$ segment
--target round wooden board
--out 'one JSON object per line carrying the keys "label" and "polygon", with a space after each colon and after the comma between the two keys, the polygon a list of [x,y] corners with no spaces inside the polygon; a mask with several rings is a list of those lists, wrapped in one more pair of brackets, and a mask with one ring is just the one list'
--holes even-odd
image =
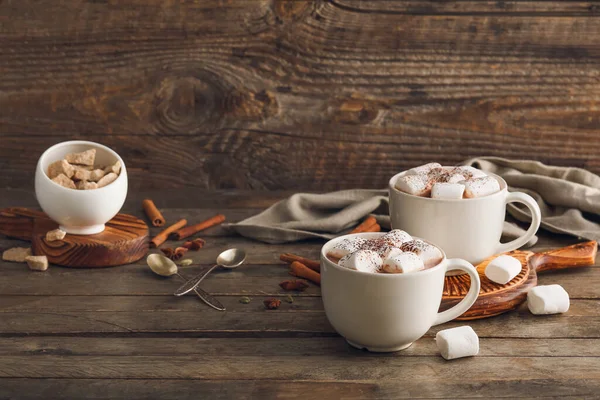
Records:
{"label": "round wooden board", "polygon": [[[493,256],[482,262],[476,267],[481,281],[481,287],[478,299],[468,311],[456,319],[463,320],[479,319],[501,314],[515,308],[525,300],[529,289],[537,285],[537,275],[535,271],[529,264],[529,260],[534,253],[527,251],[521,251],[517,250],[506,254],[518,259],[522,265],[521,271],[515,278],[505,285],[498,284],[489,280],[484,273],[486,266],[497,256]],[[468,292],[470,285],[470,277],[466,275],[446,276],[442,302],[440,310],[446,310],[459,302]]]}
{"label": "round wooden board", "polygon": [[89,235],[73,235],[67,234],[63,241],[47,242],[45,236],[48,231],[59,228],[55,222],[47,218],[36,218],[33,222],[33,229],[31,238],[33,255],[46,255],[50,263],[62,266],[88,268],[117,266],[132,263],[142,258],[147,254],[149,247],[149,231],[145,222],[133,216],[124,214],[119,214],[106,224],[105,230],[99,234]]}

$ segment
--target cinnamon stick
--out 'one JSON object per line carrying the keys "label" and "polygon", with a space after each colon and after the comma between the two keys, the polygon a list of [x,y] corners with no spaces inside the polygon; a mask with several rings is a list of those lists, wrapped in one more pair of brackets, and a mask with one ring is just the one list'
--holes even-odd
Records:
{"label": "cinnamon stick", "polygon": [[381,227],[380,225],[376,223],[377,224],[373,225],[367,229],[362,232],[379,232],[381,231]]}
{"label": "cinnamon stick", "polygon": [[305,265],[297,261],[295,261],[290,265],[289,274],[294,276],[307,279],[320,286],[321,278],[320,274],[309,268]]}
{"label": "cinnamon stick", "polygon": [[350,233],[351,234],[364,232],[368,232],[367,228],[368,229],[370,228],[377,223],[376,219],[372,216],[367,217],[362,223],[355,227]]}
{"label": "cinnamon stick", "polygon": [[163,226],[166,221],[165,219],[154,203],[151,199],[146,199],[142,201],[142,206],[144,211],[151,222],[153,226],[158,227]]}
{"label": "cinnamon stick", "polygon": [[183,219],[165,229],[153,238],[150,242],[150,247],[156,248],[166,241],[169,235],[170,234],[182,228],[187,224],[187,220]]}
{"label": "cinnamon stick", "polygon": [[308,259],[300,256],[289,253],[284,253],[280,255],[280,260],[285,262],[289,264],[294,263],[292,262],[297,261],[303,264],[312,270],[317,271],[315,272],[320,272],[320,262],[315,260]]}
{"label": "cinnamon stick", "polygon": [[181,240],[193,235],[201,231],[213,226],[220,224],[225,221],[225,216],[221,214],[218,214],[213,217],[207,220],[194,225],[182,228],[176,231],[171,234],[172,238],[176,240]]}

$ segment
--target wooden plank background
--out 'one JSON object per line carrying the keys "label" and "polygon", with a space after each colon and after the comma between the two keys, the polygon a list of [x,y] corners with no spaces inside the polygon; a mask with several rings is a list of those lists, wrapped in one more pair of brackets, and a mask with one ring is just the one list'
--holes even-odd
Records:
{"label": "wooden plank background", "polygon": [[1,0],[0,5],[0,187],[31,188],[34,164],[45,148],[57,142],[75,138],[101,142],[115,148],[127,161],[133,189],[181,188],[323,190],[357,187],[382,187],[393,173],[426,161],[453,163],[478,155],[531,158],[558,165],[577,166],[600,171],[600,1],[513,1],[207,0],[185,1],[141,0]]}

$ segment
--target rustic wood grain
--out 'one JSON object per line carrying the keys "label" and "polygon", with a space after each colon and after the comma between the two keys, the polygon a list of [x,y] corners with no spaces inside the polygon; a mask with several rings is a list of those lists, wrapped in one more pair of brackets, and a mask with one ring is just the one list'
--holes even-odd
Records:
{"label": "rustic wood grain", "polygon": [[[473,358],[467,363],[458,364],[445,362],[440,356],[429,357],[417,362],[409,357],[392,357],[354,358],[352,363],[344,359],[316,355],[305,357],[273,356],[268,361],[258,356],[227,357],[195,355],[171,357],[151,356],[72,356],[38,355],[34,364],[29,357],[3,356],[4,365],[0,365],[0,377],[8,378],[14,377],[73,378],[85,379],[94,377],[109,379],[163,378],[180,379],[237,379],[240,375],[249,380],[282,379],[345,381],[375,380],[393,382],[398,385],[415,380],[423,380],[424,375],[442,377],[442,381],[455,382],[474,374],[493,374],[497,380],[535,379],[547,379],[548,375],[558,380],[581,380],[583,374],[596,381],[600,378],[600,368],[596,358],[562,357],[513,357]],[[403,372],[402,376],[390,374],[390,370]],[[315,368],[315,365],[328,365],[324,368]],[[555,368],[558,362],[561,368]],[[80,367],[71,368],[74,364]]]}
{"label": "rustic wood grain", "polygon": [[600,8],[597,2],[523,1],[418,2],[414,1],[228,1],[174,2],[126,0],[122,2],[40,1],[33,7],[28,2],[6,0],[0,4],[0,44],[2,81],[0,85],[0,166],[6,172],[0,176],[0,186],[27,187],[31,178],[27,170],[48,145],[75,137],[99,141],[116,149],[125,158],[134,188],[185,188],[303,189],[324,190],[354,187],[383,187],[391,175],[410,166],[433,160],[453,164],[477,155],[531,158],[554,164],[580,166],[599,173],[600,86],[598,76]]}
{"label": "rustic wood grain", "polygon": [[120,379],[84,379],[54,378],[35,380],[23,378],[0,378],[0,396],[18,399],[38,399],[50,393],[58,395],[63,398],[77,398],[84,392],[89,398],[100,399],[108,399],[155,398],[176,400],[205,398],[222,400],[237,399],[244,400],[257,399],[278,399],[305,400],[308,393],[318,399],[341,398],[349,400],[388,399],[478,398],[503,397],[527,400],[541,399],[594,397],[600,388],[596,380],[575,379],[549,379],[487,380],[468,382],[464,380],[425,382],[421,380],[396,382],[375,380],[371,381],[331,382],[311,380],[218,380]]}
{"label": "rustic wood grain", "polygon": [[[61,310],[35,310],[4,311],[0,313],[3,323],[0,327],[0,335],[11,336],[22,334],[33,335],[101,336],[122,335],[189,337],[259,337],[263,338],[288,337],[338,336],[327,320],[323,309],[302,309],[304,298],[298,297],[291,306],[284,301],[277,312],[254,307],[265,297],[253,298],[254,304],[246,310],[241,303],[229,300],[224,302],[229,311],[224,313],[216,313],[191,295],[186,301],[190,303],[185,310],[167,309],[173,300],[169,298],[164,299],[165,305],[155,310],[93,311],[83,311],[76,305],[72,312],[68,304]],[[568,314],[546,317],[533,316],[524,304],[518,310],[489,319],[468,321],[480,337],[545,339],[566,338],[598,338],[598,328],[600,321],[598,300],[573,300]],[[465,325],[464,321],[456,321],[431,329],[425,337],[431,338],[440,329]],[[309,300],[306,307],[315,306],[315,302]]]}
{"label": "rustic wood grain", "polygon": [[[341,358],[347,357],[374,358],[438,356],[438,351],[434,340],[418,341],[404,351],[386,354],[371,353],[356,349],[337,337],[301,338],[272,338],[268,340],[253,338],[239,338],[232,340],[225,338],[180,338],[176,340],[169,338],[123,338],[107,337],[102,340],[91,337],[73,337],[66,341],[59,337],[5,337],[0,339],[0,355],[23,356],[38,354],[53,355],[102,356],[128,356],[132,355],[175,356],[198,355],[211,356],[260,356],[264,357],[277,356],[287,357],[296,355],[311,356],[333,352]],[[536,357],[567,357],[576,354],[580,356],[595,357],[600,356],[600,339],[550,339],[546,341],[512,338],[481,338],[479,357],[508,357],[515,356],[515,349],[519,348],[519,356]]]}
{"label": "rustic wood grain", "polygon": [[[214,260],[219,251],[230,246],[243,247],[249,252],[249,263],[234,271],[218,271],[202,284],[229,309],[224,314],[213,311],[192,296],[172,297],[178,281],[156,276],[141,261],[128,266],[108,269],[74,269],[51,266],[46,273],[32,273],[22,264],[0,262],[0,398],[26,399],[53,396],[68,398],[166,398],[247,399],[258,398],[338,398],[359,399],[507,397],[511,398],[570,397],[593,397],[600,389],[600,372],[597,361],[600,320],[600,264],[588,268],[540,273],[539,284],[560,283],[571,295],[571,309],[564,315],[532,316],[524,304],[514,311],[491,319],[468,322],[479,335],[481,350],[477,357],[447,363],[438,354],[433,337],[438,330],[465,324],[458,321],[435,327],[404,353],[372,354],[348,347],[327,322],[318,287],[312,286],[302,293],[293,293],[294,303],[283,302],[279,311],[265,311],[261,301],[274,295],[283,300],[288,296],[277,284],[288,277],[287,267],[277,259],[285,251],[316,258],[323,241],[314,241],[272,246],[228,234],[217,227],[200,235],[207,240],[206,248],[188,255],[198,264],[181,268],[189,277]],[[142,218],[141,199],[152,197],[167,219],[185,218],[195,223],[222,211],[231,222],[251,215],[290,193],[207,192],[193,189],[186,191],[132,191],[123,211]],[[0,190],[0,206],[15,206],[22,202],[36,205],[31,190]],[[574,238],[541,233],[535,253],[578,242]],[[25,242],[1,237],[0,250]],[[251,296],[250,304],[239,303],[240,296]]]}
{"label": "rustic wood grain", "polygon": [[46,241],[46,233],[59,228],[58,224],[50,219],[46,214],[25,208],[16,207],[0,209],[0,234],[25,240],[31,242],[31,248],[34,255],[46,255],[49,262],[60,266],[89,268],[94,267],[104,267],[124,265],[138,261],[148,253],[148,228],[145,222],[130,215],[118,214],[106,223],[105,231],[92,235],[75,235],[67,234],[63,240],[51,242]]}

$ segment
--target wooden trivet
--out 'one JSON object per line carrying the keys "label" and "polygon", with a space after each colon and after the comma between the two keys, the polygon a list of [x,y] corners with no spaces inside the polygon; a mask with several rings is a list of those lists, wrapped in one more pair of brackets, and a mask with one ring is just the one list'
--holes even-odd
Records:
{"label": "wooden trivet", "polygon": [[[481,282],[481,290],[478,298],[471,308],[457,319],[462,320],[469,320],[485,318],[498,315],[516,308],[526,300],[527,292],[537,284],[537,272],[594,265],[597,251],[597,242],[591,241],[555,250],[539,253],[517,250],[505,254],[519,259],[522,264],[522,270],[515,278],[505,285],[500,285],[489,280],[485,275],[484,271],[489,262],[498,256],[493,256],[480,263],[477,267]],[[467,294],[470,283],[469,275],[459,275],[457,276],[447,276],[445,282],[442,302],[440,310],[445,310],[456,304]]]}
{"label": "wooden trivet", "polygon": [[0,211],[0,234],[28,241],[32,243],[32,251],[34,255],[46,255],[50,263],[63,266],[88,268],[97,267],[106,267],[127,264],[137,261],[146,255],[149,249],[148,228],[145,222],[131,215],[119,214],[108,222],[104,231],[98,234],[88,235],[75,235],[67,234],[63,240],[52,242],[46,242],[45,236],[48,231],[58,228],[58,224],[50,219],[45,213],[25,208],[9,208]]}

